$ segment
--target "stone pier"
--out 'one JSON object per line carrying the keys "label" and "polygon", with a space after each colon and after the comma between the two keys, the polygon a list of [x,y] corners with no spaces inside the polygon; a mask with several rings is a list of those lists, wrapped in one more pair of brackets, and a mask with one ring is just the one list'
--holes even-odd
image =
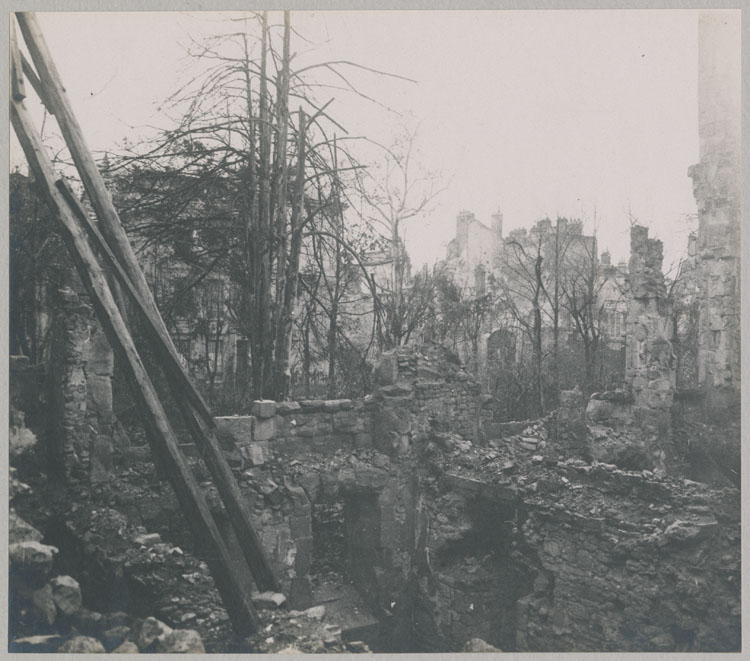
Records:
{"label": "stone pier", "polygon": [[689,169],[698,210],[699,224],[697,235],[697,274],[700,303],[698,327],[698,384],[706,393],[709,409],[722,409],[738,397],[740,388],[740,92],[740,33],[738,11],[703,11],[699,20],[699,116],[700,162]]}
{"label": "stone pier", "polygon": [[635,225],[631,230],[631,255],[629,265],[631,292],[629,303],[626,351],[626,380],[631,388],[633,399],[633,411],[636,421],[644,432],[655,466],[665,469],[664,461],[671,443],[671,414],[675,385],[674,358],[672,348],[672,325],[670,321],[670,307],[662,271],[663,247],[661,240],[649,238],[647,228]]}
{"label": "stone pier", "polygon": [[88,303],[68,286],[58,291],[58,303],[52,326],[51,356],[49,363],[49,399],[51,407],[49,436],[52,465],[59,471],[58,477],[65,480],[106,481],[110,476],[114,420],[112,396],[112,379],[114,368],[113,352]]}

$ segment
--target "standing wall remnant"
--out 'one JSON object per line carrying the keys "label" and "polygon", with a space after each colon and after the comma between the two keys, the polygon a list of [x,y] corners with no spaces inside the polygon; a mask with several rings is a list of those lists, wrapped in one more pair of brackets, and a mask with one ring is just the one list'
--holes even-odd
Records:
{"label": "standing wall remnant", "polygon": [[49,432],[52,465],[60,471],[60,479],[106,481],[110,475],[114,417],[112,403],[112,380],[114,361],[112,350],[94,316],[92,308],[69,286],[59,290],[58,305],[53,322],[50,364],[50,400],[52,404],[51,426]]}
{"label": "standing wall remnant", "polygon": [[631,255],[629,265],[631,293],[629,303],[626,354],[626,378],[631,387],[633,398],[633,411],[636,421],[646,435],[646,440],[656,467],[664,469],[664,460],[671,441],[671,414],[675,385],[674,357],[672,347],[672,329],[670,307],[662,271],[663,251],[662,241],[648,237],[648,228],[634,225],[631,229]]}
{"label": "standing wall remnant", "polygon": [[740,390],[740,122],[740,49],[739,10],[702,12],[699,19],[699,118],[700,162],[690,167],[688,174],[692,179],[699,218],[697,237],[697,276],[699,285],[700,309],[698,325],[698,383],[709,396],[709,404],[724,402]]}

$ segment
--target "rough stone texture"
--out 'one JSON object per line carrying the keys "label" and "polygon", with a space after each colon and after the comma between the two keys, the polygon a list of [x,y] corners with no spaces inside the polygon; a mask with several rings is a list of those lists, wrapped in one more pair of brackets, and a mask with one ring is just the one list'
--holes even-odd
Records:
{"label": "rough stone texture", "polygon": [[76,580],[69,576],[58,576],[50,582],[51,587],[55,604],[60,612],[66,615],[71,615],[81,608],[82,604],[82,596],[80,586]]}
{"label": "rough stone texture", "polygon": [[94,638],[85,636],[77,636],[67,641],[58,648],[57,652],[71,654],[105,653],[106,651],[101,642]]}
{"label": "rough stone texture", "polygon": [[463,652],[480,653],[490,653],[503,652],[498,648],[490,645],[483,640],[478,638],[473,638],[464,645]]}
{"label": "rough stone texture", "polygon": [[51,570],[54,557],[59,549],[34,541],[26,541],[10,544],[8,550],[10,565],[13,573],[12,578],[25,580],[31,583],[45,581]]}
{"label": "rough stone texture", "polygon": [[634,225],[631,229],[630,288],[626,353],[626,379],[633,394],[633,413],[636,421],[645,436],[654,465],[664,470],[667,455],[672,456],[671,439],[671,407],[673,402],[675,383],[674,358],[672,347],[672,326],[670,318],[670,305],[667,297],[662,268],[662,241],[648,238],[648,228]]}
{"label": "rough stone texture", "polygon": [[720,400],[737,396],[740,386],[740,189],[740,52],[739,19],[729,13],[703,12],[699,19],[699,116],[700,162],[689,169],[688,174],[693,180],[693,189],[699,213],[699,225],[697,235],[697,275],[700,303],[698,327],[698,383],[720,407]]}
{"label": "rough stone texture", "polygon": [[150,617],[136,622],[133,627],[133,632],[134,641],[137,645],[140,651],[144,651],[148,648],[160,637],[165,636],[173,631],[170,627],[153,617]]}
{"label": "rough stone texture", "polygon": [[47,584],[42,588],[33,592],[31,596],[31,601],[43,623],[47,625],[52,625],[56,619],[57,613],[57,608],[54,599],[51,585]]}
{"label": "rough stone texture", "polygon": [[204,654],[205,650],[201,637],[197,631],[187,629],[185,630],[176,630],[164,636],[158,640],[155,652],[160,653]]}
{"label": "rough stone texture", "polygon": [[132,654],[136,654],[140,651],[137,646],[134,642],[130,641],[125,641],[120,645],[111,651],[113,653]]}
{"label": "rough stone texture", "polygon": [[276,402],[273,400],[256,400],[252,402],[251,411],[254,416],[261,418],[270,418],[275,414],[276,408]]}
{"label": "rough stone texture", "polygon": [[101,328],[95,318],[91,307],[69,288],[59,290],[58,304],[51,329],[52,345],[50,364],[50,400],[52,404],[50,423],[55,443],[50,449],[54,464],[59,466],[65,479],[75,479],[103,482],[110,478],[112,466],[112,440],[115,420],[112,405],[112,377],[114,369],[113,353]]}

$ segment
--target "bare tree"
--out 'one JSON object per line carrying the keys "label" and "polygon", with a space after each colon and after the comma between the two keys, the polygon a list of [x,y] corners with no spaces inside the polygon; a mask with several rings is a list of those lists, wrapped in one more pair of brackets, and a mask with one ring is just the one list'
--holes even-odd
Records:
{"label": "bare tree", "polygon": [[439,175],[432,173],[423,173],[415,160],[417,140],[417,131],[404,129],[392,146],[377,145],[382,149],[383,156],[377,166],[360,173],[358,193],[366,204],[361,216],[386,239],[390,256],[390,272],[388,278],[381,278],[377,283],[378,294],[375,305],[379,323],[379,335],[381,346],[388,348],[406,342],[424,318],[429,302],[426,298],[433,294],[435,284],[425,270],[412,280],[410,261],[404,245],[404,225],[410,220],[423,215],[442,190]]}
{"label": "bare tree", "polygon": [[[142,241],[169,244],[175,257],[207,272],[225,273],[239,294],[231,298],[231,321],[239,333],[251,341],[253,397],[286,398],[290,388],[292,335],[296,324],[301,249],[306,236],[326,227],[317,221],[337,202],[340,171],[359,167],[340,145],[332,149],[327,129],[340,126],[327,112],[328,103],[317,103],[313,90],[331,87],[308,77],[325,71],[346,82],[340,69],[353,63],[323,63],[293,68],[290,13],[285,11],[282,26],[272,25],[266,13],[247,15],[237,32],[216,37],[194,47],[193,55],[206,65],[201,73],[172,96],[169,108],[177,114],[176,127],[130,153],[117,164],[130,186],[124,193],[125,209]],[[288,110],[292,101],[301,104],[297,113]]]}

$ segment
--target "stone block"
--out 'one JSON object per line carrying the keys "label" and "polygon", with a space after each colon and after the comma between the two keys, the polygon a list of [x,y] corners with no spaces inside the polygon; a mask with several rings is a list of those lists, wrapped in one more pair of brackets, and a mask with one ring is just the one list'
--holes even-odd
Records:
{"label": "stone block", "polygon": [[228,435],[235,442],[240,444],[249,442],[253,439],[252,432],[253,421],[256,419],[252,416],[221,416],[214,418],[219,432]]}
{"label": "stone block", "polygon": [[130,641],[124,641],[121,645],[114,649],[111,653],[132,654],[137,654],[139,651],[137,646],[134,642]]}
{"label": "stone block", "polygon": [[54,634],[52,635],[40,635],[18,638],[9,642],[9,652],[38,653],[47,653],[57,651],[64,639],[61,635]]}
{"label": "stone block", "polygon": [[240,453],[243,459],[248,462],[251,466],[259,466],[265,464],[270,457],[269,443],[266,441],[259,441],[240,446]]}
{"label": "stone block", "polygon": [[94,638],[86,636],[75,636],[66,642],[57,649],[57,653],[76,654],[83,654],[94,653],[103,654],[107,652],[101,642]]}
{"label": "stone block", "polygon": [[275,416],[277,403],[273,400],[256,400],[252,402],[251,409],[252,414],[259,418],[269,418]]}
{"label": "stone block", "polygon": [[155,652],[160,653],[205,654],[205,649],[200,635],[197,631],[189,629],[179,629],[171,632],[159,638],[157,644]]}
{"label": "stone block", "polygon": [[51,585],[47,584],[42,588],[33,592],[31,596],[31,601],[37,616],[45,626],[51,626],[55,621],[57,613],[57,609],[55,604]]}
{"label": "stone block", "polygon": [[333,412],[350,410],[353,405],[351,399],[340,399],[338,400],[325,400],[323,404],[323,410],[327,412]]}
{"label": "stone block", "polygon": [[308,412],[322,411],[324,409],[325,401],[317,399],[312,399],[310,400],[300,400],[299,403],[303,411]]}
{"label": "stone block", "polygon": [[9,536],[8,538],[11,543],[15,543],[29,541],[41,542],[42,538],[42,533],[18,516],[12,508],[9,512],[8,526],[9,524]]}
{"label": "stone block", "polygon": [[139,535],[134,538],[134,542],[139,545],[144,546],[152,546],[161,543],[161,538],[159,533],[148,533]]}
{"label": "stone block", "polygon": [[107,650],[109,651],[119,647],[126,640],[130,633],[130,628],[126,626],[118,626],[104,631],[101,635],[101,640]]}
{"label": "stone block", "polygon": [[66,615],[71,615],[81,608],[82,604],[82,596],[80,586],[76,580],[69,576],[58,576],[50,581],[53,599],[58,611]]}
{"label": "stone block", "polygon": [[8,550],[12,578],[22,578],[33,583],[43,584],[50,573],[55,555],[59,550],[55,547],[41,544],[35,541],[27,541],[10,544]]}
{"label": "stone block", "polygon": [[172,628],[153,617],[149,617],[145,619],[137,621],[134,625],[133,630],[134,641],[141,652],[148,648],[159,638],[173,632]]}
{"label": "stone block", "polygon": [[298,402],[294,401],[286,401],[282,402],[276,402],[276,413],[279,415],[286,415],[294,413],[301,410],[302,408]]}
{"label": "stone block", "polygon": [[256,592],[252,593],[251,597],[253,604],[256,608],[271,609],[277,609],[286,603],[286,597],[281,593],[267,591],[260,593]]}
{"label": "stone block", "polygon": [[253,428],[253,441],[267,441],[272,439],[276,430],[275,419],[273,418],[256,418]]}

